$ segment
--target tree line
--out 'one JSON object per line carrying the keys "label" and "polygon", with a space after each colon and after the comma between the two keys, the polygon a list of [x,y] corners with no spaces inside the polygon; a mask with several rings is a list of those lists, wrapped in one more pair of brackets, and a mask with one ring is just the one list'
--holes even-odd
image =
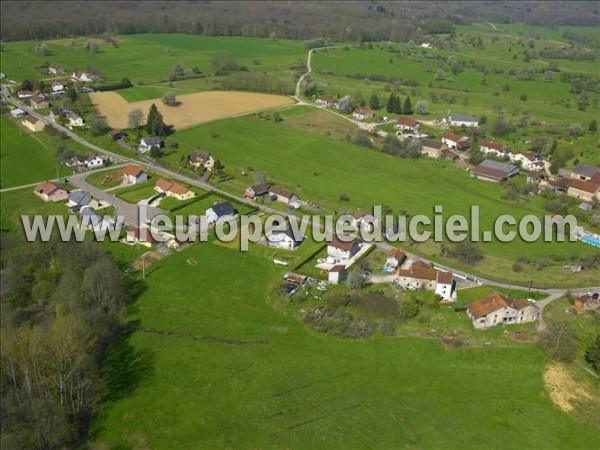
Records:
{"label": "tree line", "polygon": [[571,25],[597,25],[598,18],[590,12],[590,3],[579,1],[538,2],[534,1],[506,2],[468,1],[446,2],[435,1],[421,2],[399,2],[383,1],[376,4],[369,1],[345,2],[252,2],[228,1],[226,14],[220,2],[185,2],[155,1],[152,8],[145,7],[143,2],[121,1],[118,8],[109,7],[102,1],[12,2],[3,2],[0,32],[3,40],[46,39],[71,36],[114,34],[165,33],[180,33],[213,36],[235,36],[280,38],[310,40],[321,37],[333,39],[338,42],[383,41],[389,40],[406,42],[429,33],[445,33],[453,31],[453,25],[475,22],[513,23],[518,22],[546,26]]}
{"label": "tree line", "polygon": [[92,243],[62,242],[57,239],[47,243],[25,241],[20,235],[5,233],[0,238],[2,246],[1,263],[2,284],[1,297],[1,336],[0,375],[2,383],[2,442],[9,448],[45,448],[74,447],[84,442],[91,417],[107,390],[100,370],[108,344],[123,332],[126,305],[128,301],[123,276],[106,251]]}

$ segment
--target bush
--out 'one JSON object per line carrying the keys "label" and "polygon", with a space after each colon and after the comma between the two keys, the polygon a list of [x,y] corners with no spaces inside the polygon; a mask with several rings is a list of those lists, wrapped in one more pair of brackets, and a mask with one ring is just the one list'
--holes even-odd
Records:
{"label": "bush", "polygon": [[97,91],[107,91],[118,90],[128,88],[134,86],[128,78],[124,78],[121,82],[116,84],[104,85],[94,86],[94,90]]}
{"label": "bush", "polygon": [[456,247],[451,251],[451,255],[463,263],[470,264],[474,264],[478,262],[483,258],[483,254],[481,250],[477,244],[473,242],[468,241],[464,241],[456,245]]}
{"label": "bush", "polygon": [[166,105],[172,107],[178,106],[181,103],[177,101],[177,99],[175,93],[171,92],[167,92],[162,98],[162,102]]}
{"label": "bush", "polygon": [[549,328],[549,333],[544,336],[540,342],[548,357],[553,360],[559,362],[569,363],[575,360],[577,349],[577,342],[569,325],[566,321],[560,321],[553,324]]}

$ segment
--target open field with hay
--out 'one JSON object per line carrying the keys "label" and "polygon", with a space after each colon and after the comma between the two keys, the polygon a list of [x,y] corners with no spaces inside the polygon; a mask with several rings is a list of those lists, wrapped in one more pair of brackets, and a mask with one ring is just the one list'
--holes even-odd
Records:
{"label": "open field with hay", "polygon": [[164,105],[160,99],[147,100],[129,103],[118,94],[114,92],[98,92],[90,94],[93,103],[102,115],[106,116],[109,125],[114,128],[128,128],[128,114],[135,109],[140,109],[146,113],[152,104],[156,104],[159,110],[163,115],[166,124],[178,129],[184,128],[221,118],[278,107],[285,106],[293,104],[293,100],[284,96],[257,93],[237,92],[203,92],[183,95],[176,97],[180,105],[172,107]]}

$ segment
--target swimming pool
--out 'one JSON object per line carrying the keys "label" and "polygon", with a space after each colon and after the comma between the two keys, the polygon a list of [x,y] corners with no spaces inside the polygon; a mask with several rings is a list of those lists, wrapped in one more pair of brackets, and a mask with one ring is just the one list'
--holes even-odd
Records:
{"label": "swimming pool", "polygon": [[591,236],[587,236],[582,238],[582,241],[588,244],[592,245],[596,247],[600,247],[600,238],[590,237]]}

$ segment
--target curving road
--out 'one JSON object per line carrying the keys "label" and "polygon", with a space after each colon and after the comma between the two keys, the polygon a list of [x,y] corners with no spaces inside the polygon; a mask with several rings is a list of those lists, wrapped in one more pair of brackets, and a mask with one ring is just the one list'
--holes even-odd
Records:
{"label": "curving road", "polygon": [[[25,111],[32,116],[65,134],[70,138],[84,146],[100,154],[111,157],[113,160],[135,164],[145,169],[160,173],[168,177],[208,191],[212,191],[222,196],[248,205],[270,214],[283,214],[280,211],[231,194],[199,180],[169,170],[157,164],[152,159],[146,158],[141,162],[135,159],[117,154],[92,144],[65,127],[52,121],[48,117],[41,114],[12,97],[6,86],[1,84],[2,95],[7,102]],[[526,291],[533,290],[550,296],[545,300],[538,303],[542,309],[551,302],[567,294],[567,289],[544,289],[530,288],[519,285],[499,282],[487,279],[438,263],[434,263],[438,268],[452,272],[475,283],[515,290]],[[303,74],[297,84],[295,98],[299,104],[310,105],[298,97],[302,81],[311,71],[311,59],[313,50],[311,48],[307,62],[307,72]],[[95,188],[81,178],[76,176],[74,180],[79,186],[89,190],[98,196],[107,195],[114,198],[110,193],[99,194]],[[589,288],[575,288],[569,290],[574,294],[580,294],[600,290],[599,286]],[[385,251],[392,250],[392,246],[386,243],[376,243],[377,247]],[[409,258],[420,259],[427,263],[432,262],[426,258],[410,253],[406,253]],[[127,213],[130,218],[134,217],[133,213],[122,204],[119,212]],[[340,114],[325,108],[321,108],[334,114]],[[153,209],[150,213],[158,213]],[[108,201],[114,203],[113,199]]]}

